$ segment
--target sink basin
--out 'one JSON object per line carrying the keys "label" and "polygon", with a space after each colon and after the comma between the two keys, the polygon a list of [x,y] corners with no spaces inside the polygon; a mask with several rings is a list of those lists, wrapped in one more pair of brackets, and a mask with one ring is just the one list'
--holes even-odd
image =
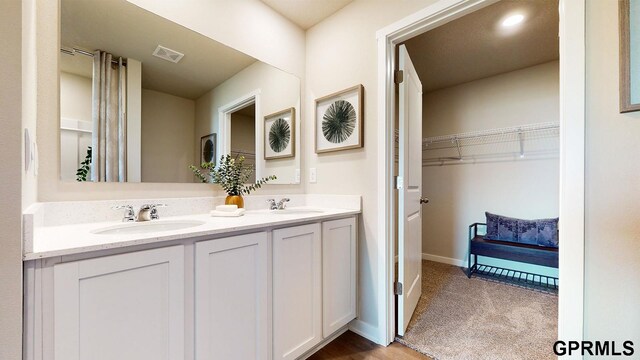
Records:
{"label": "sink basin", "polygon": [[91,231],[91,233],[101,235],[128,234],[140,234],[179,230],[199,226],[204,224],[204,221],[192,220],[174,220],[176,221],[168,220],[161,220],[157,221],[153,221],[132,223],[126,223],[102,228]]}
{"label": "sink basin", "polygon": [[301,208],[284,208],[286,209],[278,210],[271,210],[267,211],[271,214],[284,215],[311,215],[324,213],[324,211],[322,210],[317,209]]}

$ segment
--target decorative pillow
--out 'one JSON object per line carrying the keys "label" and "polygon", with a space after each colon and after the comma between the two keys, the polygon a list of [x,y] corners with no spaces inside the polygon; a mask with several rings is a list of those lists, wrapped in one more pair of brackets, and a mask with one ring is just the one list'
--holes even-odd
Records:
{"label": "decorative pillow", "polygon": [[498,219],[498,238],[497,240],[514,242],[518,242],[518,219],[500,216]]}
{"label": "decorative pillow", "polygon": [[498,222],[499,216],[488,212],[485,212],[486,220],[486,233],[485,238],[487,239],[498,240]]}
{"label": "decorative pillow", "polygon": [[518,219],[518,241],[525,244],[536,245],[538,240],[538,220],[526,220]]}
{"label": "decorative pillow", "polygon": [[555,218],[553,219],[543,219],[537,220],[538,226],[538,230],[537,243],[539,246],[552,247],[559,247],[558,226],[559,218]]}

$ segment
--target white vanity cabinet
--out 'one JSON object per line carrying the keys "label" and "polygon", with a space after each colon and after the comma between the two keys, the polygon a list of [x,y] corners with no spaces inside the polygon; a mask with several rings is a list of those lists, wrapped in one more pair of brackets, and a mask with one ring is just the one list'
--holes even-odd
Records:
{"label": "white vanity cabinet", "polygon": [[53,310],[53,347],[54,359],[75,360],[85,359],[98,360],[181,359],[184,355],[184,280],[184,251],[182,245],[57,264],[53,266]]}
{"label": "white vanity cabinet", "polygon": [[131,248],[97,250],[92,253],[69,254],[25,261],[25,301],[24,360],[31,360],[252,360],[292,360],[307,356],[323,342],[327,341],[356,317],[356,216],[342,216],[274,229],[270,227],[254,229],[252,233],[177,238],[168,243],[146,244]]}
{"label": "white vanity cabinet", "polygon": [[310,224],[273,231],[273,344],[274,360],[283,360],[296,359],[319,343],[322,339],[322,295],[321,228],[320,224]]}
{"label": "white vanity cabinet", "polygon": [[195,246],[195,329],[196,359],[201,360],[223,359],[228,360],[250,360],[267,359],[269,354],[268,337],[269,328],[268,273],[268,260],[267,233],[263,232],[220,239],[198,242]]}
{"label": "white vanity cabinet", "polygon": [[322,261],[323,297],[322,301],[323,307],[323,336],[327,337],[346,325],[356,317],[357,255],[356,221],[354,217],[342,219],[322,223]]}
{"label": "white vanity cabinet", "polygon": [[356,281],[357,255],[356,221],[355,217],[341,219],[273,231],[273,338],[274,360],[284,360],[295,359],[312,349],[324,339],[329,337],[356,318]]}

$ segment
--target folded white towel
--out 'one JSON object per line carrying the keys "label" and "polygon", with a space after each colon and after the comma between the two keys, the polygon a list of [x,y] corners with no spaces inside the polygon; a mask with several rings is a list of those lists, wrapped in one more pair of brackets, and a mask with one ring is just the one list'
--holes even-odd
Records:
{"label": "folded white towel", "polygon": [[210,211],[210,215],[214,217],[238,217],[243,215],[245,211],[245,209],[241,208],[239,209],[234,210],[236,211],[224,211],[212,210]]}
{"label": "folded white towel", "polygon": [[216,211],[233,212],[237,211],[238,209],[237,205],[233,204],[235,205],[220,205],[216,206]]}

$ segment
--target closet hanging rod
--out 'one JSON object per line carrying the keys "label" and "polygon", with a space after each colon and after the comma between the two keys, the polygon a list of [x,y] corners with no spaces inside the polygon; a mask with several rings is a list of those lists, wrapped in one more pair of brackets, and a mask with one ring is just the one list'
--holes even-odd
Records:
{"label": "closet hanging rod", "polygon": [[432,144],[443,143],[456,143],[462,140],[474,139],[505,135],[516,135],[520,136],[527,133],[555,130],[559,129],[559,124],[554,122],[531,124],[511,127],[494,129],[463,133],[448,135],[425,138],[423,140],[423,145],[427,147]]}
{"label": "closet hanging rod", "polygon": [[[78,54],[94,58],[94,53],[81,49],[77,48],[69,48],[71,49],[64,48],[60,48],[60,52],[64,53],[65,54],[73,56],[76,54]],[[111,62],[115,64],[116,64],[120,63],[116,60],[112,60]],[[123,63],[126,64],[126,59],[123,58]]]}

